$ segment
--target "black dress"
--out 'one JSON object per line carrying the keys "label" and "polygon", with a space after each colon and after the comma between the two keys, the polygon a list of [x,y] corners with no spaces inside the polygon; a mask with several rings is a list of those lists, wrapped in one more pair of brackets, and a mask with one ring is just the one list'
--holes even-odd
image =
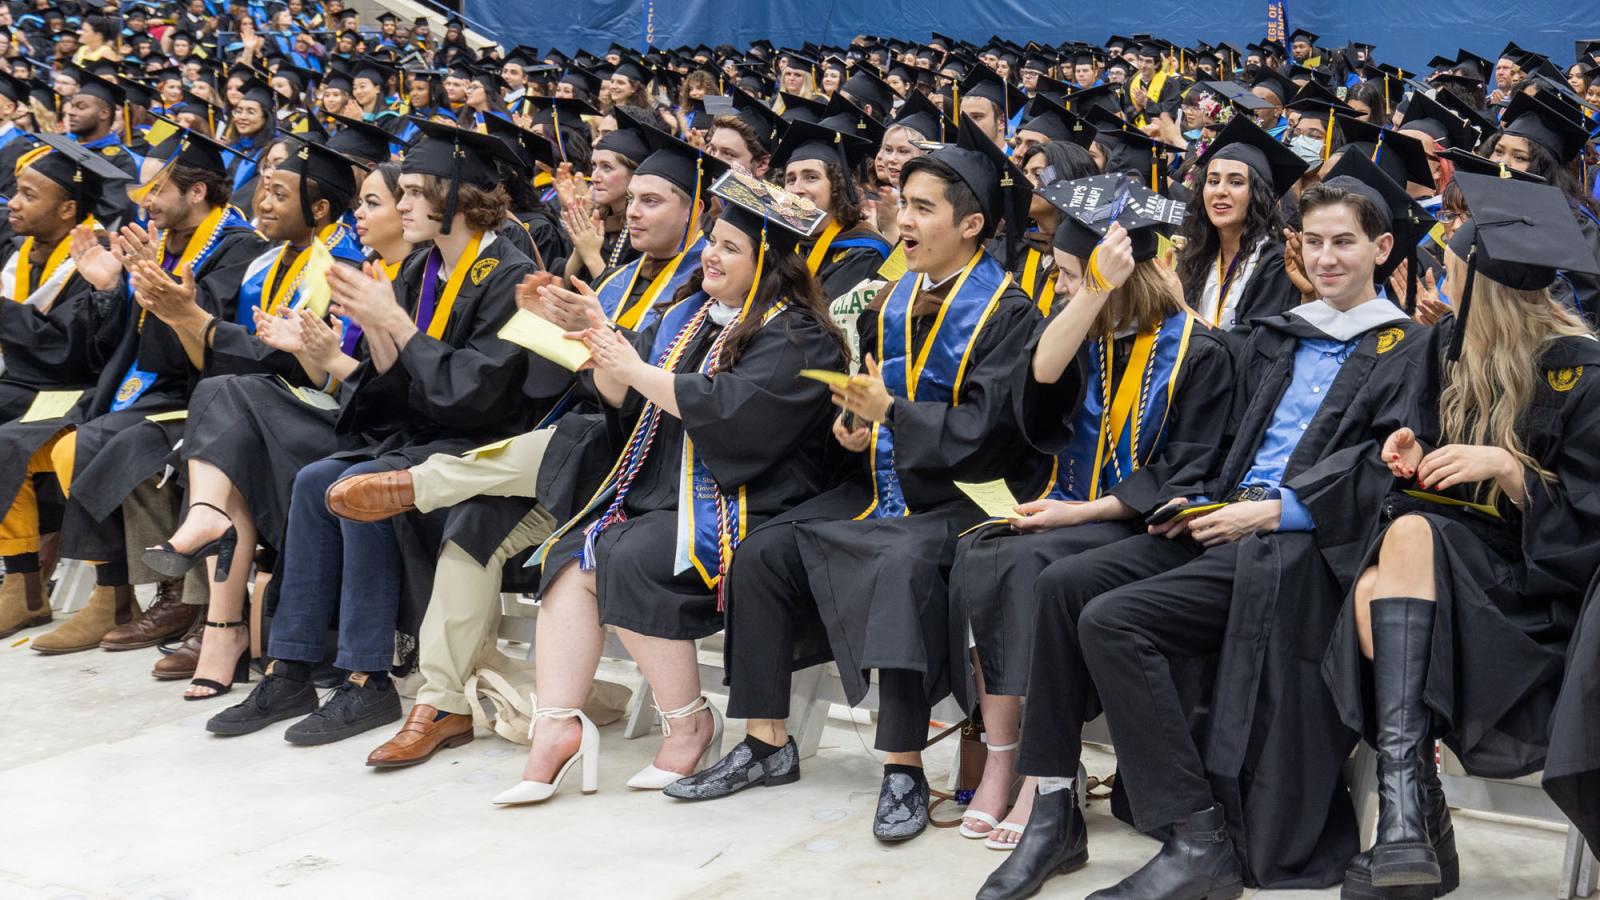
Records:
{"label": "black dress", "polygon": [[[1037,533],[1015,533],[1005,521],[986,525],[961,537],[950,578],[951,664],[967,676],[956,678],[952,687],[969,712],[978,701],[966,647],[969,626],[978,650],[987,692],[994,695],[1025,695],[1034,636],[1034,580],[1054,561],[1143,532],[1143,517],[1203,478],[1224,430],[1232,395],[1232,360],[1222,335],[1197,322],[1174,392],[1164,431],[1150,428],[1142,432],[1138,457],[1149,462],[1105,492],[1132,507],[1137,515],[1127,520],[1089,523]],[[1015,413],[1025,438],[1036,449],[1054,457],[1067,451],[1075,420],[1093,365],[1088,341],[1057,383],[1045,385],[1033,378],[1031,362],[1016,368]],[[1122,377],[1134,339],[1132,334],[1115,342],[1113,384]],[[1030,361],[1043,327],[1024,354]]]}
{"label": "black dress", "polygon": [[[709,636],[724,627],[716,593],[694,567],[675,573],[684,435],[688,436],[722,492],[740,490],[749,531],[815,495],[822,485],[825,453],[834,412],[826,386],[797,375],[806,368],[838,370],[845,364],[840,347],[811,313],[791,308],[779,313],[757,331],[733,367],[707,378],[699,369],[722,329],[708,319],[701,324],[676,368],[676,394],[682,419],[661,413],[653,443],[622,504],[627,518],[604,529],[595,542],[596,593],[602,623],[656,637],[688,640]],[[576,452],[590,454],[622,447],[645,405],[642,397],[630,389],[621,409],[607,409],[605,430],[590,430],[592,444]],[[545,590],[582,549],[585,528],[599,517],[608,500],[578,519],[550,548],[542,569],[540,589]],[[633,338],[642,355],[649,354],[664,316]],[[682,303],[714,302],[696,294]]]}
{"label": "black dress", "polygon": [[[1437,615],[1424,698],[1436,720],[1436,729],[1471,774],[1495,778],[1519,777],[1543,768],[1566,653],[1586,591],[1600,563],[1600,547],[1592,538],[1600,529],[1600,453],[1591,437],[1600,423],[1600,381],[1587,376],[1600,370],[1600,343],[1588,337],[1562,337],[1548,343],[1536,365],[1534,394],[1516,429],[1527,453],[1556,480],[1545,482],[1530,470],[1526,476],[1526,499],[1521,510],[1504,501],[1498,504],[1499,518],[1471,509],[1444,506],[1395,492],[1383,510],[1388,521],[1408,513],[1422,514],[1434,531]],[[1344,722],[1371,739],[1352,603],[1345,606],[1327,652],[1325,675]],[[1417,433],[1427,449],[1443,444],[1437,398],[1445,383],[1439,374],[1456,320],[1450,316],[1428,334],[1431,368],[1426,402],[1419,404]],[[1381,534],[1373,540],[1364,565],[1376,564]],[[1458,499],[1482,500],[1465,487],[1445,492]]]}

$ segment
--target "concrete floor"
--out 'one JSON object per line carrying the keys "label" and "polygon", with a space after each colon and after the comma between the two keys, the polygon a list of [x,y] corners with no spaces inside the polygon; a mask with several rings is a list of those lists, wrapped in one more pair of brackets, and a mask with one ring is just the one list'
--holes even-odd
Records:
{"label": "concrete floor", "polygon": [[[523,749],[481,731],[478,740],[415,768],[380,773],[362,766],[366,754],[391,734],[387,728],[331,746],[299,749],[280,740],[283,724],[243,738],[217,739],[202,731],[205,718],[243,695],[196,704],[180,700],[181,686],[148,678],[155,650],[45,657],[9,640],[0,654],[0,812],[0,898],[292,898],[532,897],[551,890],[578,897],[970,897],[1002,856],[948,830],[933,830],[904,846],[882,847],[869,836],[880,766],[866,750],[871,733],[835,719],[798,785],[750,791],[723,802],[685,804],[625,790],[623,780],[652,757],[656,739],[622,740],[619,724],[602,730],[601,791],[585,798],[572,783],[545,806],[495,809],[489,798],[519,778]],[[1564,835],[1547,829],[1457,816],[1464,885],[1454,898],[1552,898],[1559,870]],[[1089,808],[1092,861],[1082,872],[1050,881],[1042,897],[1075,898],[1113,882],[1144,862],[1158,846],[1113,819],[1102,802]],[[951,754],[941,749],[930,755],[930,774],[941,780]],[[1090,773],[1110,772],[1109,756],[1087,760]],[[1338,895],[1335,890],[1276,894],[1284,898]]]}

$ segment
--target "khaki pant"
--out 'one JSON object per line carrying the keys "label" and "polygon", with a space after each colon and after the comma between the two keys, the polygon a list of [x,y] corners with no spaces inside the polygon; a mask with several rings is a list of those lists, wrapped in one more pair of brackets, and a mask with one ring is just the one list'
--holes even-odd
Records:
{"label": "khaki pant", "polygon": [[[415,701],[449,713],[470,714],[463,687],[474,668],[480,649],[492,640],[501,614],[500,591],[503,566],[512,557],[546,539],[558,524],[542,506],[537,506],[521,520],[483,566],[451,541],[445,544],[438,559],[433,590],[418,636],[418,666],[424,681]],[[502,449],[464,457],[439,454],[411,469],[417,509],[427,512],[459,503],[476,496],[535,496],[539,466],[553,429],[545,429],[516,437]]]}
{"label": "khaki pant", "polygon": [[[163,486],[159,475],[142,482],[122,503],[129,583],[135,585],[157,583],[170,580],[147,567],[143,560],[143,549],[163,543],[176,531],[184,516],[180,513],[181,491],[174,479],[169,479]],[[183,603],[190,605],[207,605],[209,597],[208,565],[201,564],[190,570],[184,580]],[[241,548],[237,552],[253,554],[253,548]]]}

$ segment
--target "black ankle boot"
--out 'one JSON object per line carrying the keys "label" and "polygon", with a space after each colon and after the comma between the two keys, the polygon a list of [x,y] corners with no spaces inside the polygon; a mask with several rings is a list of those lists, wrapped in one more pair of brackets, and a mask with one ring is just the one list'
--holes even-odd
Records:
{"label": "black ankle boot", "polygon": [[1423,789],[1423,803],[1430,841],[1438,860],[1441,876],[1439,884],[1374,887],[1371,880],[1371,850],[1365,851],[1353,858],[1346,868],[1341,889],[1342,900],[1428,900],[1449,894],[1459,887],[1460,870],[1451,817],[1430,744],[1424,746],[1421,756],[1421,781]]}
{"label": "black ankle boot", "polygon": [[1243,893],[1242,873],[1220,807],[1214,806],[1175,824],[1172,833],[1155,858],[1116,885],[1089,895],[1089,900],[1148,900],[1153,897],[1168,900],[1230,900]]}
{"label": "black ankle boot", "polygon": [[1388,598],[1371,601],[1371,620],[1374,653],[1373,670],[1376,711],[1376,747],[1378,755],[1379,814],[1376,839],[1371,852],[1371,883],[1376,887],[1440,884],[1440,865],[1428,831],[1423,788],[1423,756],[1432,756],[1431,719],[1423,702],[1435,617],[1435,603],[1409,598]]}
{"label": "black ankle boot", "polygon": [[1016,847],[988,878],[977,895],[977,900],[1021,900],[1035,895],[1049,877],[1074,871],[1086,865],[1088,858],[1086,825],[1074,790],[1064,789],[1036,796],[1026,829]]}

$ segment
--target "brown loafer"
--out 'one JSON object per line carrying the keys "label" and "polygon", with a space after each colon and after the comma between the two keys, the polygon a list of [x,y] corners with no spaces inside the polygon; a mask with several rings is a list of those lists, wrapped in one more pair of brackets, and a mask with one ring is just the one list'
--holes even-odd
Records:
{"label": "brown loafer", "polygon": [[366,766],[380,768],[395,768],[415,765],[426,761],[440,749],[459,747],[474,740],[472,717],[467,715],[449,713],[435,721],[439,711],[431,705],[415,704],[399,733],[371,753],[366,762]]}
{"label": "brown loafer", "polygon": [[203,619],[197,618],[179,646],[156,663],[151,672],[153,678],[164,681],[180,680],[193,678],[197,668],[204,630]]}
{"label": "brown loafer", "polygon": [[185,634],[199,617],[201,606],[182,603],[183,583],[180,579],[161,582],[158,586],[156,601],[135,621],[113,629],[99,642],[102,650],[121,651],[145,648]]}
{"label": "brown loafer", "polygon": [[410,471],[400,470],[356,475],[339,480],[330,487],[326,496],[327,507],[334,515],[347,520],[359,522],[375,522],[415,510],[415,499]]}

